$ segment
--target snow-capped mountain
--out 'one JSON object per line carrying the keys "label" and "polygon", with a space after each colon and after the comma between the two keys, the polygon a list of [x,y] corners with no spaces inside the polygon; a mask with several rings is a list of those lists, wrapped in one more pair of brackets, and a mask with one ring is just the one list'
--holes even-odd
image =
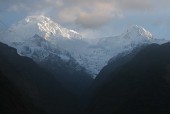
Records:
{"label": "snow-capped mountain", "polygon": [[73,30],[70,30],[65,28],[51,20],[50,18],[41,15],[39,16],[29,16],[25,18],[26,19],[20,21],[16,24],[13,25],[8,29],[7,34],[8,32],[8,37],[12,37],[13,38],[9,40],[13,40],[17,42],[25,40],[35,35],[36,34],[40,36],[41,37],[45,38],[47,40],[51,40],[55,38],[68,39],[80,39],[83,37],[80,34]]}
{"label": "snow-capped mountain", "polygon": [[104,66],[107,65],[109,60],[114,57],[121,53],[128,53],[132,51],[135,47],[144,45],[153,43],[155,40],[150,32],[141,27],[137,26],[131,26],[127,31],[119,36],[103,38],[101,38],[95,46],[88,47],[84,58],[83,56],[82,58],[86,60],[85,65],[88,70],[92,72],[92,74],[97,75]]}
{"label": "snow-capped mountain", "polygon": [[94,78],[106,64],[107,65],[109,60],[114,57],[121,53],[128,53],[134,49],[135,47],[153,43],[158,42],[153,36],[150,32],[139,26],[131,26],[129,29],[119,36],[109,37],[100,39],[97,44],[93,45],[88,43],[79,33],[73,30],[66,29],[53,21],[51,19],[44,16],[30,16],[20,21],[16,24],[12,26],[4,33],[4,37],[1,41],[13,47],[15,47],[20,55],[27,56],[34,59],[36,61],[42,61],[45,59],[51,59],[47,57],[51,54],[56,55],[65,61],[73,60],[82,67],[84,67],[88,73],[92,74]]}

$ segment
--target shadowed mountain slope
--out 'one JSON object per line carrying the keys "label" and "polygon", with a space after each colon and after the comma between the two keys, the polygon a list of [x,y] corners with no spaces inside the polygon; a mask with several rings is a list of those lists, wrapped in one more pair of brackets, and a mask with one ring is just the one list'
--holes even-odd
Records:
{"label": "shadowed mountain slope", "polygon": [[[114,69],[108,75],[107,73],[107,78],[103,84],[99,89],[92,101],[91,105],[89,107],[88,114],[128,114],[151,113],[160,113],[158,114],[166,113],[170,113],[170,57],[170,42],[162,45],[152,44],[143,49],[129,61],[123,65]],[[106,74],[101,74],[104,75]],[[96,80],[99,81],[101,80]]]}
{"label": "shadowed mountain slope", "polygon": [[0,103],[1,107],[0,113],[7,113],[14,114],[18,113],[26,114],[34,113],[36,114],[40,112],[41,113],[51,113],[49,114],[58,113],[74,113],[75,109],[79,110],[77,106],[78,100],[77,98],[65,89],[53,75],[42,68],[29,58],[20,56],[17,54],[16,49],[10,47],[4,44],[0,43],[0,65],[1,91],[1,97],[2,99]]}

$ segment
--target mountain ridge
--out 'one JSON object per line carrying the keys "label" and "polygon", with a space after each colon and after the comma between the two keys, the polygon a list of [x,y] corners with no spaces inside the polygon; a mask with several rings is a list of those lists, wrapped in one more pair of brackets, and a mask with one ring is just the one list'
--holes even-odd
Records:
{"label": "mountain ridge", "polygon": [[[33,53],[35,48],[36,49],[40,50],[39,51],[35,51],[37,54],[35,55],[45,56],[45,57],[41,59],[47,59],[47,57],[51,52],[54,54],[59,55],[62,59],[67,61],[71,58],[73,58],[78,65],[86,69],[87,73],[89,73],[94,78],[95,78],[102,68],[107,65],[109,60],[114,57],[121,53],[130,53],[134,48],[139,47],[143,45],[147,45],[153,43],[163,43],[166,41],[162,40],[158,40],[155,38],[153,36],[150,32],[143,28],[143,27],[135,25],[128,28],[125,32],[118,36],[112,37],[103,38],[99,40],[96,44],[90,44],[77,32],[73,30],[69,30],[60,26],[60,25],[51,20],[50,18],[43,16],[39,15],[41,16],[29,16],[23,20],[18,22],[19,23],[14,26],[10,27],[4,34],[5,39],[1,39],[2,42],[7,44],[15,48],[17,48],[19,54],[23,56],[26,56],[31,57],[31,55],[28,55],[28,50],[24,48],[26,47],[30,49],[34,47],[33,51]],[[36,36],[37,37],[44,39],[44,45],[49,44],[46,46],[51,48],[45,48],[40,45],[33,45],[35,46],[31,45],[34,44]],[[22,33],[18,32],[21,31],[29,31],[26,35]],[[34,32],[34,29],[30,31],[31,27],[36,28]],[[17,38],[12,34],[18,34]],[[60,31],[65,31],[65,33],[64,34]],[[73,37],[68,37],[66,36],[70,35]],[[33,39],[31,43],[29,39]],[[26,26],[25,29],[21,27]],[[13,44],[17,44],[17,46],[15,45]]]}

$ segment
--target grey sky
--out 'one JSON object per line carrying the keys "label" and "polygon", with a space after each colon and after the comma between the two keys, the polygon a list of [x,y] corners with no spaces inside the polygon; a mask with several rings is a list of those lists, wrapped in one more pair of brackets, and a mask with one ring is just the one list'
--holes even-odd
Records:
{"label": "grey sky", "polygon": [[[169,8],[170,0],[0,0],[0,19],[5,23],[9,25],[14,23],[28,15],[39,15],[44,14],[42,15],[48,16],[60,24],[70,28],[75,29],[85,35],[89,37],[99,37],[112,35],[116,35],[122,33],[128,26],[133,25],[140,25],[144,27],[154,33],[156,37],[169,37],[168,34],[170,22]],[[158,34],[159,30],[162,32]]]}

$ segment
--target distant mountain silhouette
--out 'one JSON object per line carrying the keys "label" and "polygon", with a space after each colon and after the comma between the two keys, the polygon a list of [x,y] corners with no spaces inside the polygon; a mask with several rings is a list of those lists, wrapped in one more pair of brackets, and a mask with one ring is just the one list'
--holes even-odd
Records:
{"label": "distant mountain silhouette", "polygon": [[[160,45],[152,44],[146,47],[139,52],[131,58],[129,59],[124,58],[125,62],[117,67],[113,67],[115,62],[112,62],[107,66],[103,70],[97,79],[95,83],[102,83],[99,88],[96,88],[96,92],[88,108],[87,114],[151,114],[156,113],[161,114],[170,113],[170,43]],[[103,76],[106,76],[105,80],[103,81]]]}

